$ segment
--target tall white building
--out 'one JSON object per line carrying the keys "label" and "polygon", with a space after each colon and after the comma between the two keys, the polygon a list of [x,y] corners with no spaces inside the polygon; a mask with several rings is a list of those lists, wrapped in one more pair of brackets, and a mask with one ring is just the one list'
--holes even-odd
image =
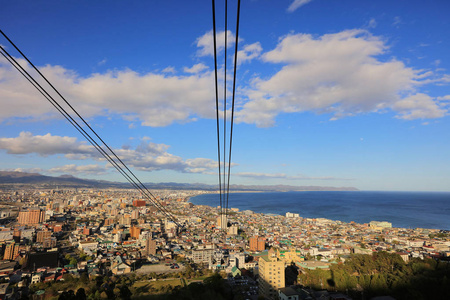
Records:
{"label": "tall white building", "polygon": [[218,218],[217,219],[217,226],[221,229],[227,230],[225,229],[227,229],[227,225],[228,221],[227,215],[223,214],[219,214]]}

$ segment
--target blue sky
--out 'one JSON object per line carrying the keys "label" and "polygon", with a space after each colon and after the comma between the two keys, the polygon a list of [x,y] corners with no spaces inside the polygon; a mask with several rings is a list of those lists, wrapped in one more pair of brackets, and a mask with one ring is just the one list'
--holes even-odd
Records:
{"label": "blue sky", "polygon": [[[365,190],[450,191],[450,120],[448,115],[450,96],[450,26],[448,1],[286,0],[242,0],[238,59],[236,104],[231,176],[231,183],[264,185],[279,184],[293,185],[352,186]],[[0,27],[41,70],[102,137],[135,172],[143,182],[172,182],[217,184],[217,157],[211,3],[207,1],[4,1],[0,13]],[[32,171],[54,176],[65,174],[86,178],[124,181],[120,175],[103,161],[76,130],[1,57],[0,64],[0,170]],[[232,59],[234,48],[236,1],[229,1],[228,75],[232,75]],[[224,38],[223,0],[216,2],[219,37]],[[222,82],[224,45],[223,41],[219,46],[219,69]],[[2,36],[0,44],[15,57],[20,57]],[[230,97],[232,84],[227,82]]]}

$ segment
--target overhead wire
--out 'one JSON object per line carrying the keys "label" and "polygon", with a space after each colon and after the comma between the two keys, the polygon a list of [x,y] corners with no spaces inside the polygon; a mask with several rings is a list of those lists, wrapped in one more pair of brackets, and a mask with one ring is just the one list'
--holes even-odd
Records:
{"label": "overhead wire", "polygon": [[[111,157],[72,117],[67,112],[64,108],[60,106],[58,102],[34,79],[2,46],[0,46],[1,51],[0,52],[10,64],[12,64],[20,74],[26,78],[58,111],[65,117],[67,121],[79,131],[82,136],[88,140],[95,149],[100,152],[101,155],[116,168],[117,171],[127,179],[133,186],[139,190],[150,200],[151,204],[157,208],[164,213],[164,209],[166,213],[167,211],[152,199],[146,194],[147,192],[137,185],[130,177]],[[167,217],[171,218],[170,214],[166,214]]]}
{"label": "overhead wire", "polygon": [[[179,227],[184,227],[178,223],[174,216],[159,203],[156,198],[126,165],[82,117],[59,92],[47,79],[27,57],[9,38],[1,29],[0,32],[9,42],[25,59],[33,68],[74,112],[111,153],[120,163],[120,165],[92,138],[64,108],[60,106],[58,102],[18,63],[0,44],[1,53],[7,60],[11,64],[18,70],[20,74],[26,78],[69,122],[73,126],[88,140],[95,149],[101,153],[104,158],[114,166],[119,173],[123,176],[150,201],[153,206],[154,206]],[[129,174],[120,166],[122,165],[130,174]]]}
{"label": "overhead wire", "polygon": [[221,169],[221,158],[220,153],[221,149],[220,144],[220,132],[219,109],[219,100],[218,87],[217,54],[216,29],[215,8],[215,0],[212,0],[212,10],[213,32],[214,57],[215,91],[216,113],[217,142],[218,156],[218,170],[219,186],[219,199],[220,203],[219,208],[219,218],[222,214],[222,208],[223,204],[222,197]]}
{"label": "overhead wire", "polygon": [[228,155],[228,172],[226,159],[227,155],[226,151],[227,145],[227,58],[228,14],[228,9],[227,0],[225,0],[225,10],[224,59],[224,77],[223,120],[223,187],[222,189],[221,162],[220,132],[219,111],[218,86],[217,72],[218,68],[217,63],[217,53],[215,7],[215,1],[212,0],[213,14],[213,30],[214,52],[215,85],[216,99],[216,116],[217,126],[219,179],[219,198],[220,202],[219,209],[219,214],[220,222],[227,221],[228,214],[231,167],[231,162],[232,144],[234,120],[235,94],[236,82],[237,62],[239,30],[240,8],[240,0],[238,0],[237,9],[236,34],[234,61],[233,87],[232,100],[232,107],[230,123],[229,152]]}
{"label": "overhead wire", "polygon": [[[223,147],[224,154],[223,155],[223,182],[224,198],[227,197],[226,190],[226,140],[227,118],[227,38],[228,34],[227,27],[227,0],[225,0],[225,18],[224,23],[225,21],[224,48],[224,101],[223,108],[224,120]],[[221,225],[223,221],[228,221],[223,219],[223,212],[222,210],[221,221]],[[227,208],[225,204],[225,213]]]}
{"label": "overhead wire", "polygon": [[233,131],[234,119],[235,97],[236,80],[237,68],[238,44],[239,31],[240,9],[240,0],[238,0],[237,9],[236,33],[235,42],[234,68],[233,81],[232,102],[232,106],[230,132],[229,152],[228,171],[227,189],[226,198],[226,217],[228,214],[228,210],[229,192],[230,184],[231,162],[232,149]]}

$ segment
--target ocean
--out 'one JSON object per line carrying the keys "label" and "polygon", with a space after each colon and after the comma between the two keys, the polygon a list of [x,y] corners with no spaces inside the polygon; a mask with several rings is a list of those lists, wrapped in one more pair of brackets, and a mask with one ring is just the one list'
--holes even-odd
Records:
{"label": "ocean", "polygon": [[[312,218],[324,218],[346,222],[367,223],[371,221],[386,221],[391,222],[393,227],[406,228],[422,228],[450,230],[450,192],[394,192],[372,191],[323,191],[309,192],[280,192],[246,193],[229,193],[229,207],[237,208],[241,211],[250,210],[259,213],[269,213],[283,215],[287,212],[298,213],[301,217]],[[190,198],[192,204],[215,206],[219,206],[219,194],[204,194]]]}

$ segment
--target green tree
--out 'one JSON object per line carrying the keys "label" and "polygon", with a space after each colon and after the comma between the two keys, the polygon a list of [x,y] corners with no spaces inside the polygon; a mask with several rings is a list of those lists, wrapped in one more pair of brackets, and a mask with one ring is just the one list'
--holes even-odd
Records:
{"label": "green tree", "polygon": [[120,287],[120,297],[123,299],[127,300],[131,299],[132,294],[128,287],[129,286],[124,285]]}
{"label": "green tree", "polygon": [[84,284],[88,283],[89,282],[89,278],[87,274],[85,272],[83,273],[82,273],[80,277],[80,281]]}
{"label": "green tree", "polygon": [[87,299],[85,289],[83,288],[79,288],[76,293],[75,298],[77,300],[85,300]]}
{"label": "green tree", "polygon": [[76,300],[75,295],[73,290],[68,290],[70,291],[66,291],[62,292],[58,298],[58,300]]}

